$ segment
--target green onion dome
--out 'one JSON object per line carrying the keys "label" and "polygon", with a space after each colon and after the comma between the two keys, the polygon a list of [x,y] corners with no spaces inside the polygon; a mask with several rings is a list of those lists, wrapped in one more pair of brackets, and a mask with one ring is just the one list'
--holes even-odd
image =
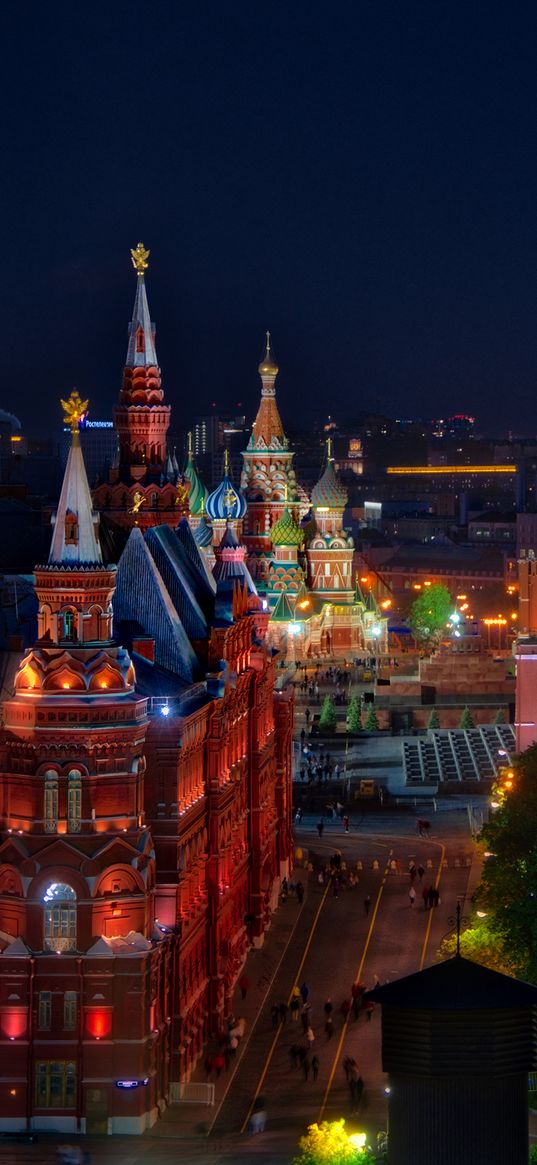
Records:
{"label": "green onion dome", "polygon": [[318,482],[313,489],[312,494],[312,504],[314,508],[344,509],[348,500],[348,496],[347,492],[339,480],[335,471],[333,461],[329,460],[323,474]]}
{"label": "green onion dome", "polygon": [[282,515],[274,524],[271,530],[270,535],[271,541],[274,546],[299,546],[303,541],[304,537],[303,532],[286,506]]}
{"label": "green onion dome", "polygon": [[190,482],[189,499],[189,506],[190,512],[194,517],[204,513],[206,497],[206,491],[197,472],[193,458],[189,453],[184,472],[184,477]]}

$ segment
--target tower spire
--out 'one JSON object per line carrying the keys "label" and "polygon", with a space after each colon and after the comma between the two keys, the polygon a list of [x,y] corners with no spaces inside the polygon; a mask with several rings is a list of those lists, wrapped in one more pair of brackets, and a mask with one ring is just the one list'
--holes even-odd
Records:
{"label": "tower spire", "polygon": [[148,266],[148,258],[150,253],[141,242],[131,252],[131,261],[137,273],[137,285],[132,318],[129,328],[129,339],[126,362],[127,366],[133,368],[138,367],[157,366],[158,362],[155,344],[155,328],[150,316],[145,285],[144,273]]}
{"label": "tower spire", "polygon": [[54,531],[48,560],[50,564],[97,563],[103,562],[97,534],[97,518],[93,511],[92,502],[79,436],[79,423],[87,410],[88,400],[82,401],[78,392],[74,389],[68,400],[61,400],[65,421],[70,425],[72,438],[57,510],[53,519]]}

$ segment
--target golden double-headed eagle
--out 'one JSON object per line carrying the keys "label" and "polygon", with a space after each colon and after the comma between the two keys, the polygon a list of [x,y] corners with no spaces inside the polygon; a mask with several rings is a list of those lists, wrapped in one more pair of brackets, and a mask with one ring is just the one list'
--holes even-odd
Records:
{"label": "golden double-headed eagle", "polygon": [[133,266],[139,275],[143,276],[144,272],[148,267],[148,259],[150,254],[150,250],[144,248],[143,242],[139,242],[135,248],[131,250],[131,257]]}
{"label": "golden double-headed eagle", "polygon": [[73,390],[67,400],[60,399],[60,401],[64,414],[64,420],[69,426],[72,432],[77,432],[81,420],[87,411],[90,399],[82,400],[77,390]]}

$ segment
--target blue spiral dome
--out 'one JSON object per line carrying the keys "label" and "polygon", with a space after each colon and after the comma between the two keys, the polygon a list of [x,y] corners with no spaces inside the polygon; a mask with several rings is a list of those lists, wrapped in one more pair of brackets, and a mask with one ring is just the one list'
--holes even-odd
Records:
{"label": "blue spiral dome", "polygon": [[241,491],[236,489],[227,473],[217,488],[208,495],[206,502],[206,514],[212,520],[235,520],[243,518],[247,508],[246,500]]}

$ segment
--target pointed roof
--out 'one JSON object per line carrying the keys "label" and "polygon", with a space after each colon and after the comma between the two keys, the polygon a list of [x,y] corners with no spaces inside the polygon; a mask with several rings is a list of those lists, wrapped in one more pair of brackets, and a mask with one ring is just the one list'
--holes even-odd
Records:
{"label": "pointed roof", "polygon": [[265,353],[258,367],[262,382],[262,396],[256,419],[253,424],[252,431],[248,444],[248,450],[266,450],[287,448],[287,442],[278,410],[275,397],[275,381],[279,370],[272,351],[270,333],[266,332],[266,340]]}
{"label": "pointed roof", "polygon": [[413,1009],[439,1011],[529,1007],[537,1005],[537,987],[474,962],[456,954],[454,957],[415,973],[378,987],[367,993],[367,997],[384,1005]]}
{"label": "pointed roof", "polygon": [[294,619],[294,612],[286,592],[281,592],[278,598],[277,602],[271,615],[271,622],[292,622]]}
{"label": "pointed roof", "polygon": [[189,499],[189,506],[190,514],[194,516],[198,516],[203,514],[205,510],[207,492],[200,478],[195,464],[192,446],[192,434],[188,433],[188,449],[187,458],[184,471],[184,477],[190,482]]}
{"label": "pointed roof", "polygon": [[48,560],[49,564],[102,564],[102,554],[97,534],[98,516],[93,510],[92,501],[81,447],[78,426],[78,419],[74,418],[71,426],[72,438],[57,510],[52,519],[54,530]]}
{"label": "pointed roof", "polygon": [[126,362],[127,367],[146,366],[158,366],[157,354],[155,344],[155,327],[150,318],[145,282],[143,271],[138,271],[136,292],[132,317],[129,327],[129,338]]}
{"label": "pointed roof", "polygon": [[245,581],[250,594],[257,595],[256,587],[245,561],[246,548],[238,542],[231,526],[228,522],[219,546],[215,548],[216,561],[213,567],[213,575],[217,584],[217,591],[221,597],[228,588],[231,594],[232,583],[237,579]]}
{"label": "pointed roof", "polygon": [[136,622],[142,626],[144,632],[155,640],[155,662],[175,674],[188,683],[192,683],[199,670],[195,654],[165,583],[139,528],[133,527],[118,566],[117,586],[113,601],[115,624]]}
{"label": "pointed roof", "polygon": [[344,509],[348,500],[348,494],[338,477],[335,469],[333,459],[329,454],[325,470],[312,491],[312,504],[314,508],[327,509]]}
{"label": "pointed roof", "polygon": [[179,615],[189,639],[202,639],[207,637],[208,633],[207,617],[198,601],[199,583],[195,573],[175,530],[168,526],[150,527],[145,536],[145,541],[151,552],[152,557],[163,579],[176,611]]}

